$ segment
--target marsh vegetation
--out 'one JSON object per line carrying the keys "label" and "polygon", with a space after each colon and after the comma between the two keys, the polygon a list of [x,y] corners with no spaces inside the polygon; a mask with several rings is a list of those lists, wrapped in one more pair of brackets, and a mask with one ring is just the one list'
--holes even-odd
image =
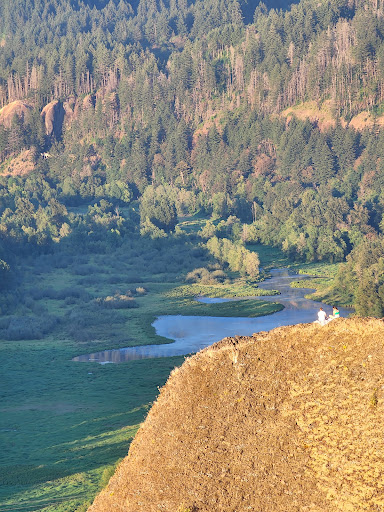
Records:
{"label": "marsh vegetation", "polygon": [[[0,431],[2,441],[0,501],[2,510],[67,512],[79,509],[96,494],[105,479],[105,475],[118,459],[126,455],[129,443],[172,368],[182,363],[182,357],[135,361],[120,365],[76,364],[70,360],[79,354],[120,347],[161,343],[171,341],[156,335],[151,323],[160,314],[212,315],[216,316],[265,314],[277,310],[279,305],[252,301],[239,301],[229,307],[225,304],[202,304],[195,301],[196,293],[210,296],[261,295],[259,279],[243,277],[212,256],[195,232],[188,232],[182,223],[179,234],[158,239],[132,234],[113,244],[91,243],[85,237],[80,247],[69,240],[42,253],[14,259],[12,282],[5,294],[12,303],[3,303],[3,314],[0,320],[2,372]],[[266,266],[282,255],[273,249],[264,260]],[[269,252],[260,246],[260,253]],[[212,276],[205,282],[204,274]]]}

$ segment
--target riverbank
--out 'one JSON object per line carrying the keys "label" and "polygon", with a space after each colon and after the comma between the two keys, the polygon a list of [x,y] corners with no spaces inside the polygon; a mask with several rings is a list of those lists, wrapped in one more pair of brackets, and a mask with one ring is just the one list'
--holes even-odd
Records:
{"label": "riverbank", "polygon": [[[209,315],[248,314],[261,306],[247,301],[223,305],[206,305],[195,303],[193,287],[189,294],[178,292],[188,271],[207,264],[206,255],[200,250],[195,252],[183,240],[154,241],[149,249],[147,243],[139,240],[128,247],[117,248],[107,255],[95,253],[60,268],[55,268],[56,254],[48,255],[25,269],[25,285],[34,291],[33,309],[42,317],[53,315],[58,319],[53,331],[40,339],[2,340],[0,346],[3,385],[0,420],[1,443],[5,448],[0,456],[0,510],[8,512],[83,512],[85,506],[105,483],[105,477],[119,458],[125,455],[129,444],[158,392],[158,388],[166,381],[171,370],[183,362],[184,357],[134,361],[121,365],[78,364],[70,361],[77,355],[105,349],[152,344],[169,344],[170,340],[157,334],[152,324],[157,317],[165,313],[195,315],[202,311]],[[245,286],[262,287],[264,283],[248,283],[234,274],[229,276],[236,296]],[[262,260],[263,268],[272,266],[274,254],[278,262],[282,256],[276,249],[261,248],[267,258]],[[121,296],[131,296],[137,308],[114,309],[108,305],[125,305],[119,302]],[[262,315],[282,308],[266,301],[259,311]],[[21,311],[20,318],[28,317],[29,313]],[[228,288],[223,287],[222,294],[228,294]],[[271,296],[269,300],[275,302],[279,298]],[[114,298],[106,302],[96,300]]]}
{"label": "riverbank", "polygon": [[[312,323],[317,317],[317,310],[322,306],[327,312],[327,305],[310,300],[307,294],[314,290],[296,286],[291,288],[291,283],[310,282],[306,275],[294,274],[290,269],[272,269],[270,273],[272,277],[263,283],[265,293],[278,290],[279,295],[266,296],[262,297],[263,301],[274,301],[270,304],[276,309],[272,314],[258,315],[242,315],[236,316],[236,311],[262,311],[265,304],[256,297],[249,297],[245,300],[240,298],[198,298],[193,302],[205,311],[203,316],[174,315],[168,311],[166,315],[159,316],[153,324],[158,335],[169,340],[169,344],[130,347],[87,354],[74,358],[75,362],[119,363],[138,359],[168,357],[192,354],[228,336],[243,335],[250,335],[255,332],[268,331],[276,327],[301,323]],[[215,316],[211,314],[213,305],[217,307],[220,312],[226,311],[226,315]],[[340,307],[341,316],[348,316],[350,311]]]}
{"label": "riverbank", "polygon": [[334,281],[340,267],[344,263],[325,264],[327,263],[311,263],[307,264],[294,264],[289,267],[296,269],[297,273],[309,275],[311,279],[298,281],[292,283],[292,287],[304,287],[311,286],[316,289],[312,292],[305,297],[331,305],[353,309],[353,304],[334,286]]}

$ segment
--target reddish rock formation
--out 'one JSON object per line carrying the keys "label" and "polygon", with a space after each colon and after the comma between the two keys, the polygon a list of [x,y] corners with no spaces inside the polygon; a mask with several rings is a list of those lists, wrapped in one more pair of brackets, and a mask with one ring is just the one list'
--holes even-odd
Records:
{"label": "reddish rock formation", "polygon": [[24,102],[20,100],[16,100],[3,107],[0,111],[0,124],[3,124],[7,128],[11,127],[12,120],[16,114],[19,117],[25,116],[32,108],[31,106]]}
{"label": "reddish rock formation", "polygon": [[64,110],[62,104],[58,100],[54,100],[46,105],[43,109],[41,113],[45,123],[46,133],[49,136],[53,134],[57,135],[61,134],[64,118]]}

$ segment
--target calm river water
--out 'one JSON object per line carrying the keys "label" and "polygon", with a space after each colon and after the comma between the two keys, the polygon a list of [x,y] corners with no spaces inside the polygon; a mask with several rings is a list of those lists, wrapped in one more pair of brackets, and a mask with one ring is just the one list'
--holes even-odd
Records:
{"label": "calm river water", "polygon": [[[228,336],[242,335],[246,336],[257,332],[270,330],[276,327],[301,323],[308,323],[316,321],[318,308],[322,306],[329,315],[333,308],[324,304],[310,300],[303,297],[311,290],[300,288],[290,288],[290,282],[309,278],[308,276],[295,274],[287,269],[275,269],[271,271],[272,277],[261,284],[261,288],[271,290],[278,290],[281,295],[258,297],[260,298],[247,297],[252,300],[261,300],[280,303],[284,305],[284,309],[274,314],[255,318],[233,317],[219,317],[171,315],[164,315],[157,318],[153,324],[158,335],[174,340],[173,343],[158,345],[149,345],[110,350],[79,356],[72,360],[81,362],[118,363],[138,359],[177,356],[194,353]],[[241,299],[220,299],[198,298],[202,302],[219,302]],[[340,308],[340,316],[348,316],[351,310]]]}

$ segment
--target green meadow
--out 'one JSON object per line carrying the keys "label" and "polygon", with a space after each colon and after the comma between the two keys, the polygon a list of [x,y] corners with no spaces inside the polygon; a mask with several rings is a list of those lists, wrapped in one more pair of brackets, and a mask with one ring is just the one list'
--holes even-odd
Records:
{"label": "green meadow", "polygon": [[216,316],[254,316],[268,314],[282,308],[276,303],[241,300],[234,303],[202,304],[194,300],[195,295],[218,296],[244,296],[261,294],[259,283],[229,273],[222,282],[206,284],[187,283],[186,275],[197,268],[216,264],[194,236],[185,233],[163,240],[154,240],[130,237],[118,246],[86,245],[74,251],[73,244],[64,245],[51,253],[27,258],[24,266],[17,269],[19,306],[12,314],[3,314],[0,320],[1,381],[0,422],[0,512],[63,512],[84,511],[97,493],[108,481],[118,460],[127,454],[130,442],[172,369],[182,364],[184,357],[141,360],[118,364],[77,363],[70,360],[75,356],[106,349],[154,343],[167,343],[171,340],[157,336],[151,324],[159,314],[211,315]]}

